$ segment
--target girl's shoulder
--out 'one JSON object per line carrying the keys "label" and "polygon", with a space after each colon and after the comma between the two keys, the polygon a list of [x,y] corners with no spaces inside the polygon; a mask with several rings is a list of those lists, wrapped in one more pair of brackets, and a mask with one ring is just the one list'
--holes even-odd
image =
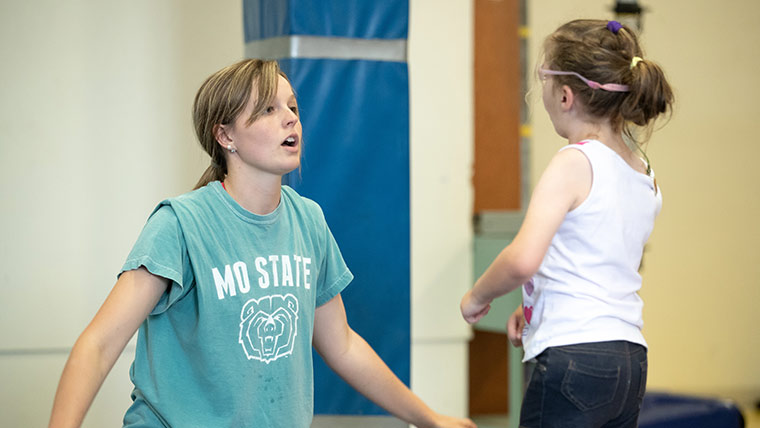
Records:
{"label": "girl's shoulder", "polygon": [[572,169],[576,170],[580,168],[586,170],[591,167],[591,161],[595,154],[598,150],[596,144],[602,144],[594,140],[585,140],[580,142],[568,144],[559,149],[555,155],[556,163],[567,169]]}
{"label": "girl's shoulder", "polygon": [[588,139],[578,142],[569,144],[559,149],[557,155],[570,156],[571,153],[574,153],[578,163],[575,165],[582,167],[590,167],[592,170],[598,168],[600,164],[605,164],[614,163],[614,158],[619,156],[615,152],[601,141],[592,139]]}

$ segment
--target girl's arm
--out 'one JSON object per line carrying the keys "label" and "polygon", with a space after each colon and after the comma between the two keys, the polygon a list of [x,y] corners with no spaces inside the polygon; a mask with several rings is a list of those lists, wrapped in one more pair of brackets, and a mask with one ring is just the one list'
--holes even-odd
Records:
{"label": "girl's arm", "polygon": [[490,309],[490,302],[497,297],[504,295],[522,285],[536,273],[548,249],[552,239],[567,213],[582,203],[590,191],[592,179],[592,173],[589,161],[580,150],[562,150],[555,155],[534,190],[522,225],[514,240],[501,252],[478,280],[473,288],[464,295],[460,306],[463,316],[468,323],[474,323],[481,319]]}
{"label": "girl's arm", "polygon": [[111,292],[93,319],[77,340],[66,363],[59,383],[54,402],[49,428],[79,427],[97,392],[122,351],[139,326],[153,309],[168,286],[168,279],[156,276],[141,268],[124,272],[117,281]]}
{"label": "girl's arm", "polygon": [[328,365],[334,371],[359,392],[395,416],[420,428],[472,428],[476,426],[472,421],[440,415],[432,410],[397,378],[364,339],[351,329],[348,324],[342,299],[339,294],[328,302],[316,309],[313,342],[314,347]]}

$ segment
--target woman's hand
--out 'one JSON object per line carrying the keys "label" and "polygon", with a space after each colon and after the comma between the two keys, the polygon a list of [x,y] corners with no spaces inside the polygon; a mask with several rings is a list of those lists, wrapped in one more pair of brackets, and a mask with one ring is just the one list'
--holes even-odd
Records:
{"label": "woman's hand", "polygon": [[431,409],[403,383],[393,373],[364,339],[351,329],[347,322],[342,296],[338,294],[329,301],[316,309],[314,325],[313,345],[328,366],[359,392],[398,418],[420,428],[476,428],[475,424],[468,419],[461,419],[439,414]]}
{"label": "woman's hand", "polygon": [[474,422],[469,419],[465,418],[457,418],[440,414],[436,416],[434,428],[477,428],[477,426]]}

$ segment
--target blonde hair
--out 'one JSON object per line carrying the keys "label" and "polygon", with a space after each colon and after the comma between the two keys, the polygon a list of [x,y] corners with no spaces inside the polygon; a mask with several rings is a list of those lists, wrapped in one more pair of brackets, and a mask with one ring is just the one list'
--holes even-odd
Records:
{"label": "blonde hair", "polygon": [[227,125],[233,123],[245,108],[253,94],[255,102],[251,116],[247,119],[247,124],[251,124],[263,114],[276,94],[279,76],[287,77],[280,69],[276,61],[253,59],[247,59],[226,67],[208,77],[197,92],[193,106],[192,113],[194,127],[199,143],[211,158],[211,164],[203,174],[196,185],[195,190],[213,181],[224,179],[227,173],[227,164],[224,149],[216,140],[215,130],[218,125]]}
{"label": "blonde hair", "polygon": [[636,142],[635,127],[645,128],[643,141],[649,137],[652,121],[662,114],[671,112],[674,101],[673,92],[660,66],[645,57],[635,32],[623,24],[615,33],[607,27],[608,21],[584,19],[571,21],[561,26],[545,40],[543,48],[545,65],[551,70],[576,72],[590,80],[602,83],[615,83],[628,85],[630,92],[611,92],[593,89],[575,76],[553,76],[559,85],[568,85],[581,102],[587,113],[593,116],[609,119],[615,129],[619,129],[631,141]]}

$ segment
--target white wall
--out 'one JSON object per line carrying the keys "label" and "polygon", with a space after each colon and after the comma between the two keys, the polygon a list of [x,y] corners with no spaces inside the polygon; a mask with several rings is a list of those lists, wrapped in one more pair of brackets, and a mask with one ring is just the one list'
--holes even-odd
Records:
{"label": "white wall", "polygon": [[409,42],[411,181],[412,339],[412,388],[435,409],[459,416],[467,415],[467,344],[471,331],[459,314],[459,300],[472,283],[473,232],[472,227],[473,190],[471,183],[473,155],[473,9],[470,1],[412,0],[410,4]]}
{"label": "white wall", "polygon": [[[6,0],[0,4],[0,156],[0,186],[3,202],[0,218],[0,380],[0,426],[45,426],[57,381],[71,345],[107,295],[119,269],[152,207],[161,199],[190,190],[208,162],[194,139],[189,112],[195,91],[208,74],[243,57],[242,8],[240,0],[207,1],[195,0],[150,1],[81,0],[77,2]],[[470,175],[472,137],[471,76],[471,7],[468,2],[411,1],[409,60],[411,89],[412,233],[412,386],[436,409],[463,416],[466,412],[466,341],[470,331],[458,317],[458,299],[471,282]],[[105,383],[85,422],[86,428],[117,425],[130,401],[128,371],[134,348],[129,346]]]}
{"label": "white wall", "polygon": [[[190,108],[195,91],[207,74],[243,57],[241,6],[238,0],[212,2],[180,0],[156,2],[149,0],[122,1],[82,0],[78,2],[6,0],[0,4],[0,146],[0,190],[3,200],[0,215],[0,380],[0,426],[45,426],[48,418],[54,391],[69,349],[109,291],[119,269],[152,207],[161,199],[191,189],[207,162],[195,140],[191,129]],[[98,427],[117,425],[129,402],[128,368],[130,347],[101,390],[85,426]]]}

